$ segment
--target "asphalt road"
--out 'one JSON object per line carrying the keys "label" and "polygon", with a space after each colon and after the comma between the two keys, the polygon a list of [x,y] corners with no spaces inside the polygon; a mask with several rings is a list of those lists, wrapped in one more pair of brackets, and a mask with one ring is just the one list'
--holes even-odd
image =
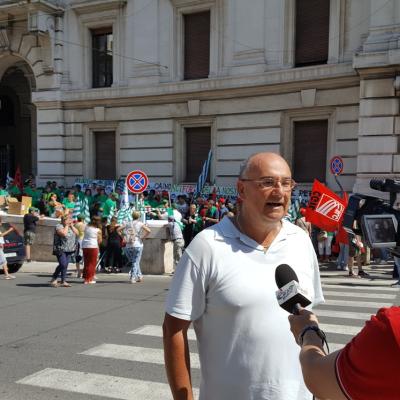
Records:
{"label": "asphalt road", "polygon": [[165,376],[163,366],[144,362],[138,363],[125,360],[102,359],[78,354],[105,343],[161,349],[160,339],[150,336],[126,334],[133,330],[145,326],[161,325],[163,317],[163,303],[171,277],[145,277],[143,284],[128,284],[127,275],[101,275],[96,285],[74,284],[74,279],[70,279],[72,288],[52,288],[48,286],[49,277],[48,273],[19,273],[16,280],[8,281],[0,279],[0,400],[90,399],[99,397],[62,391],[48,390],[38,387],[16,383],[20,379],[47,368],[84,372],[158,382]]}
{"label": "asphalt road", "polygon": [[[73,286],[69,288],[53,288],[48,285],[55,264],[33,263],[24,267],[23,272],[17,273],[17,279],[9,281],[0,278],[0,400],[81,400],[85,399],[162,400],[171,398],[164,371],[161,332],[164,300],[171,280],[170,276],[146,276],[144,282],[139,284],[129,284],[127,274],[109,275],[99,274],[97,285],[85,286],[73,277],[69,280]],[[370,279],[357,279],[347,278],[345,273],[336,271],[333,265],[324,265],[320,268],[326,302],[315,310],[328,337],[332,350],[342,347],[363,327],[364,321],[381,307],[399,303],[400,290],[390,288],[392,265],[386,265],[366,270],[371,273]],[[199,383],[199,372],[194,337],[191,331],[192,373],[195,388]]]}

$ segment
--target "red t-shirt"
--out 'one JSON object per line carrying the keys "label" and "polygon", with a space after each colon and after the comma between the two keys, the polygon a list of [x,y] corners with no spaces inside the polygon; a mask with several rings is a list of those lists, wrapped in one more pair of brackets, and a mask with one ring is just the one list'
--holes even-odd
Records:
{"label": "red t-shirt", "polygon": [[376,316],[372,316],[360,333],[339,353],[336,362],[336,372],[339,384],[344,394],[351,400],[400,400],[399,382],[400,376],[400,307],[381,308]]}

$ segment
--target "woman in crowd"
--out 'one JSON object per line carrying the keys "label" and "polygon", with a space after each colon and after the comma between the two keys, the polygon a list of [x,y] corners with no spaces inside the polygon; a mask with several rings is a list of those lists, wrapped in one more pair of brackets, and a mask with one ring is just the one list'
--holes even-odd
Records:
{"label": "woman in crowd", "polygon": [[69,287],[72,286],[66,281],[67,269],[72,255],[75,251],[76,247],[76,237],[79,233],[77,229],[73,225],[72,219],[69,214],[61,216],[61,223],[56,226],[54,235],[53,248],[53,254],[57,256],[58,263],[50,283],[54,288],[59,286],[57,279],[59,275],[61,278],[60,286]]}
{"label": "woman in crowd", "polygon": [[74,195],[72,191],[69,191],[66,198],[65,197],[62,203],[65,207],[67,213],[68,212],[72,215],[73,212],[75,207],[75,199]]}
{"label": "woman in crowd", "polygon": [[202,218],[198,215],[196,204],[190,204],[188,212],[182,220],[184,227],[183,234],[186,246],[188,246],[195,236],[201,231],[203,227],[203,223]]}
{"label": "woman in crowd", "polygon": [[62,203],[59,202],[57,198],[57,194],[53,193],[51,193],[49,197],[49,199],[47,203],[48,214],[50,217],[57,218],[61,217],[61,216],[64,212],[65,208]]}
{"label": "woman in crowd", "polygon": [[112,217],[110,223],[107,227],[107,235],[106,258],[105,264],[107,272],[121,272],[122,264],[122,251],[121,247],[122,243],[122,226],[118,225],[116,217]]}
{"label": "woman in crowd", "polygon": [[82,243],[83,254],[84,264],[83,276],[84,280],[84,284],[93,284],[97,282],[94,280],[96,269],[96,265],[98,257],[99,251],[99,245],[102,241],[101,228],[101,218],[97,216],[92,216],[90,223],[86,226]]}
{"label": "woman in crowd", "polygon": [[317,236],[318,244],[318,249],[319,257],[320,261],[325,262],[329,262],[330,260],[331,252],[331,248],[333,237],[333,232],[328,232],[324,230],[320,230],[320,231]]}
{"label": "woman in crowd", "polygon": [[9,274],[7,259],[4,253],[4,245],[5,241],[3,237],[14,231],[14,227],[11,226],[10,228],[6,230],[2,229],[2,220],[0,216],[0,266],[3,270],[4,275],[4,279],[8,280],[15,279],[15,276]]}
{"label": "woman in crowd", "polygon": [[131,265],[131,269],[129,274],[131,283],[142,282],[143,278],[140,267],[140,262],[143,250],[143,240],[149,235],[151,231],[145,224],[140,221],[140,212],[134,211],[132,214],[133,221],[127,223],[124,228],[124,233],[126,242],[125,253]]}

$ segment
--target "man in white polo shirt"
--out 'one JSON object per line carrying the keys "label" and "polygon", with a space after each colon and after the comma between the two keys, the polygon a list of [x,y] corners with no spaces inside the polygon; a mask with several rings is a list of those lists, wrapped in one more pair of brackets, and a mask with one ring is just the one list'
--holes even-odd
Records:
{"label": "man in white polo shirt", "polygon": [[190,374],[190,360],[187,342],[187,330],[192,321],[197,337],[201,370],[200,400],[311,400],[312,396],[305,387],[298,361],[299,349],[290,333],[287,313],[279,307],[276,297],[275,269],[279,264],[286,263],[294,269],[302,287],[307,290],[314,305],[323,301],[317,258],[308,235],[298,227],[282,219],[287,212],[294,183],[289,166],[283,158],[273,153],[260,153],[252,156],[242,166],[237,184],[237,188],[241,203],[238,215],[234,218],[225,218],[219,223],[199,233],[186,250],[176,270],[166,302],[166,313],[163,327],[164,337],[165,364],[171,389],[175,400],[189,400],[193,398]]}

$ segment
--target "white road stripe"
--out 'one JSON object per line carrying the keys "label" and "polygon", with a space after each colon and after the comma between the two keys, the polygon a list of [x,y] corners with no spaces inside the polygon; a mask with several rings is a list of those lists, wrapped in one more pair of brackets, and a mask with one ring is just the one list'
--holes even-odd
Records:
{"label": "white road stripe", "polygon": [[372,313],[366,313],[350,312],[334,310],[320,309],[316,308],[312,310],[317,316],[318,317],[334,317],[346,319],[350,319],[366,321],[370,319],[371,315],[375,315]]}
{"label": "white road stripe", "polygon": [[[147,336],[162,337],[162,327],[157,325],[146,325],[142,327],[126,333],[130,334],[134,334]],[[195,333],[193,329],[188,329],[188,339],[190,340],[194,340],[195,342],[196,338]]]}
{"label": "white road stripe", "polygon": [[335,291],[325,290],[325,288],[323,288],[323,292],[325,297],[331,296],[346,297],[353,297],[371,299],[394,299],[396,298],[396,294],[390,294],[368,293],[363,293],[349,292]]}
{"label": "white road stripe", "polygon": [[[171,393],[168,385],[163,383],[139,380],[100,374],[89,373],[59,369],[47,368],[16,382],[21,384],[70,392],[99,396],[111,399],[130,400],[134,399],[147,400],[171,400]],[[198,391],[196,390],[195,396],[198,397]]]}
{"label": "white road stripe", "polygon": [[321,279],[323,283],[327,283],[328,282],[336,284],[341,283],[348,284],[352,284],[355,286],[368,286],[377,287],[377,285],[381,285],[383,287],[390,287],[390,283],[394,283],[395,281],[390,282],[389,283],[387,279],[375,279],[370,281],[365,278],[352,278],[345,276],[346,277],[342,277],[334,278],[336,277],[323,278]]}
{"label": "white road stripe", "polygon": [[318,307],[322,307],[326,305],[341,306],[355,307],[366,308],[376,309],[377,310],[382,307],[388,307],[392,306],[392,303],[371,302],[361,301],[339,300],[335,300],[327,299],[325,303],[318,305]]}
{"label": "white road stripe", "polygon": [[[103,344],[78,354],[107,358],[139,362],[143,362],[164,365],[164,354],[162,349],[146,348],[133,346],[110,344]],[[200,365],[199,361],[198,354],[194,353],[190,353],[191,367],[192,368],[200,369]]]}
{"label": "white road stripe", "polygon": [[326,333],[340,334],[351,335],[353,336],[359,333],[362,328],[363,327],[341,325],[320,323],[319,325],[322,330]]}
{"label": "white road stripe", "polygon": [[[397,294],[400,293],[399,289],[397,288],[392,288],[389,286],[375,286],[363,284],[359,285],[352,286],[335,284],[327,284],[322,283],[322,286],[323,290],[332,288],[333,289],[345,289],[354,290],[355,294],[358,291],[377,291],[392,292]],[[348,280],[347,283],[349,282]]]}

